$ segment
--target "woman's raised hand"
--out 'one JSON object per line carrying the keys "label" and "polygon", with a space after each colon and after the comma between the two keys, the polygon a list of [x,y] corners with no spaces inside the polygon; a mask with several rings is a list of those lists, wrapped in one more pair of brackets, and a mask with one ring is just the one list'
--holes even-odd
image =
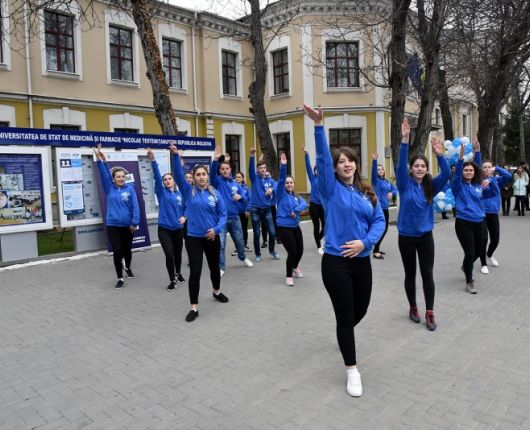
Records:
{"label": "woman's raised hand", "polygon": [[437,155],[435,156],[441,156],[443,153],[443,146],[442,142],[438,139],[434,138],[431,139],[431,144],[433,152]]}
{"label": "woman's raised hand", "polygon": [[147,156],[150,161],[153,161],[155,159],[153,151],[149,148],[147,148]]}
{"label": "woman's raised hand", "polygon": [[321,125],[321,124],[323,120],[323,112],[321,107],[319,106],[318,110],[316,110],[309,106],[305,104],[303,104],[303,108],[304,112],[308,115],[308,117],[314,121],[315,125]]}
{"label": "woman's raised hand", "polygon": [[287,159],[285,153],[282,153],[280,157],[280,162],[282,165],[286,165],[287,163]]}

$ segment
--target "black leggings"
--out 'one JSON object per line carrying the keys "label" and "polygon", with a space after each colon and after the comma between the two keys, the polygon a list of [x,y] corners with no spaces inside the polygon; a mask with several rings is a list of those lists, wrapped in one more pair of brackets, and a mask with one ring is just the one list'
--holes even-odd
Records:
{"label": "black leggings", "polygon": [[315,203],[310,200],[309,207],[309,212],[313,225],[313,233],[314,239],[318,249],[321,247],[321,241],[324,235],[325,218],[323,205]]}
{"label": "black leggings", "polygon": [[346,366],[356,366],[356,354],[354,328],[366,314],[370,301],[372,286],[372,271],[369,257],[346,258],[328,254],[324,254],[321,265],[323,282],[332,302],[336,320],[336,331],[338,343]]}
{"label": "black leggings", "polygon": [[375,254],[380,252],[380,246],[386,234],[388,229],[389,219],[389,210],[387,209],[383,209],[383,211],[385,218],[385,229],[383,234],[380,239],[376,244],[374,247],[373,252]]}
{"label": "black leggings", "polygon": [[214,241],[203,238],[188,236],[185,239],[185,243],[190,265],[189,290],[190,303],[194,305],[198,304],[198,299],[200,287],[200,279],[202,270],[203,256],[203,251],[206,256],[207,262],[210,272],[210,277],[212,284],[214,290],[220,290],[220,279],[221,281],[219,266],[221,245],[219,235],[216,235]]}
{"label": "black leggings", "polygon": [[285,227],[277,227],[277,233],[283,246],[287,250],[286,269],[286,277],[293,277],[293,269],[297,268],[302,257],[304,249],[303,236],[300,227],[291,228]]}
{"label": "black leggings", "polygon": [[[500,236],[500,232],[499,217],[497,213],[487,213],[484,221],[485,225],[484,228],[484,232],[483,243],[480,258],[482,266],[487,266],[486,257],[491,257],[497,248],[499,243]],[[490,241],[489,246],[488,246],[488,232]]]}
{"label": "black leggings", "polygon": [[132,250],[133,233],[131,233],[129,227],[125,227],[107,226],[107,235],[112,248],[114,265],[118,279],[123,278],[123,271],[122,258],[125,262],[125,267],[130,268],[132,257]]}
{"label": "black leggings", "polygon": [[248,222],[249,218],[245,212],[243,212],[239,214],[239,216],[242,228],[243,234],[244,243],[245,247],[247,246],[248,238]]}
{"label": "black leggings", "polygon": [[435,286],[433,276],[434,257],[435,253],[434,242],[431,231],[419,237],[412,237],[399,235],[398,244],[402,260],[405,273],[405,279],[404,284],[407,297],[410,306],[416,306],[416,253],[418,256],[419,265],[422,279],[426,310],[433,310],[435,294]]}
{"label": "black leggings", "polygon": [[479,258],[482,247],[484,236],[484,221],[476,222],[472,222],[457,218],[455,222],[455,229],[457,237],[464,251],[464,255],[463,266],[466,278],[466,282],[471,282],[473,279],[473,265],[475,260]]}
{"label": "black leggings", "polygon": [[175,274],[181,273],[182,250],[183,246],[184,230],[183,228],[176,230],[172,230],[159,226],[158,229],[158,237],[166,259],[166,266],[170,281],[175,281]]}

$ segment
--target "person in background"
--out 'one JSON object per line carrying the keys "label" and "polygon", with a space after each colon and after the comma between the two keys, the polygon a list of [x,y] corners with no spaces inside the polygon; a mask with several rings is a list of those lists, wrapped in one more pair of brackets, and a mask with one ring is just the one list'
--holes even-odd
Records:
{"label": "person in background", "polygon": [[515,197],[515,208],[518,212],[518,216],[525,216],[525,201],[527,186],[529,183],[529,177],[522,166],[519,166],[513,176],[513,185],[512,183],[513,194]]}
{"label": "person in background", "polygon": [[[235,175],[235,181],[239,184],[241,188],[242,194],[245,198],[242,203],[239,204],[239,213],[240,221],[242,226],[244,243],[245,247],[245,252],[248,253],[252,252],[251,248],[248,245],[248,226],[249,216],[248,207],[250,199],[250,190],[245,183],[245,177],[242,172],[238,171]],[[237,255],[237,251],[233,251],[232,256]]]}
{"label": "person in background", "polygon": [[126,171],[121,168],[114,168],[111,173],[106,162],[106,158],[101,149],[101,144],[94,151],[97,161],[97,165],[103,189],[106,195],[107,209],[105,223],[107,235],[113,251],[113,260],[116,273],[118,280],[115,286],[116,290],[124,287],[123,272],[123,266],[122,259],[125,264],[125,272],[128,278],[135,278],[131,268],[132,256],[132,245],[134,233],[140,222],[140,212],[138,199],[134,185],[126,183]]}
{"label": "person in background", "polygon": [[[511,200],[513,193],[513,174],[510,182],[501,188],[501,199],[503,216],[509,216],[511,207]],[[508,172],[510,172],[510,168],[508,164],[505,164],[502,168]]]}
{"label": "person in background", "polygon": [[389,209],[390,203],[397,195],[397,189],[390,181],[385,178],[385,170],[383,165],[377,163],[378,157],[377,152],[372,152],[372,166],[371,181],[377,197],[383,211],[385,218],[385,229],[383,235],[374,247],[373,253],[373,257],[377,259],[384,259],[385,252],[380,251],[380,246],[384,237],[388,229],[389,215]]}

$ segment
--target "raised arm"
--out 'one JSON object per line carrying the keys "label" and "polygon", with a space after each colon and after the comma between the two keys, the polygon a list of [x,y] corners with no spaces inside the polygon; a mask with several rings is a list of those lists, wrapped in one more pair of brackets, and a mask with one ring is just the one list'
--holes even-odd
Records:
{"label": "raised arm", "polygon": [[256,178],[256,174],[255,157],[256,151],[255,147],[250,149],[249,166],[249,178],[253,185],[255,184]]}
{"label": "raised arm", "polygon": [[281,200],[285,192],[285,185],[287,174],[287,160],[285,154],[286,153],[282,153],[280,157],[280,163],[279,180],[277,184],[276,191],[276,196],[277,202],[278,204]]}
{"label": "raised arm", "polygon": [[211,163],[209,175],[210,179],[210,184],[215,187],[219,185],[217,184],[218,178],[219,163],[218,161],[221,155],[221,153],[220,149],[216,147],[216,149]]}
{"label": "raised arm", "polygon": [[409,179],[408,170],[408,145],[410,133],[410,126],[407,118],[405,118],[402,124],[402,144],[400,145],[397,164],[396,167],[396,181],[397,187],[400,193],[403,193],[406,189],[407,184]]}
{"label": "raised arm", "polygon": [[377,168],[378,170],[378,166],[377,159],[378,161],[378,156],[377,152],[373,152],[372,155],[372,161],[371,180],[372,184],[374,188],[377,183],[378,177]]}
{"label": "raised arm", "polygon": [[460,192],[462,185],[463,164],[463,160],[464,159],[460,158],[457,163],[455,169],[455,171],[452,178],[451,185],[452,191],[455,196]]}
{"label": "raised arm", "polygon": [[173,173],[178,186],[185,200],[188,200],[191,192],[191,186],[185,179],[184,173],[182,167],[181,155],[174,145],[170,144],[170,149],[172,156],[172,163]]}
{"label": "raised arm", "polygon": [[309,155],[307,151],[304,146],[304,150],[305,154],[304,157],[305,161],[306,171],[308,178],[311,184],[313,184],[315,178],[311,164]]}
{"label": "raised arm", "polygon": [[506,170],[500,167],[496,166],[495,171],[499,173],[500,177],[498,181],[499,188],[500,187],[505,187],[512,179],[512,174]]}
{"label": "raised arm", "polygon": [[480,145],[478,140],[476,136],[475,138],[474,136],[473,141],[474,156],[473,160],[480,168],[482,164],[482,161],[480,149]]}
{"label": "raised arm", "polygon": [[438,140],[433,138],[431,141],[432,149],[435,154],[437,158],[440,171],[438,175],[433,178],[433,189],[435,194],[436,194],[443,189],[450,177],[451,172],[447,160],[443,155],[443,147],[442,142]]}

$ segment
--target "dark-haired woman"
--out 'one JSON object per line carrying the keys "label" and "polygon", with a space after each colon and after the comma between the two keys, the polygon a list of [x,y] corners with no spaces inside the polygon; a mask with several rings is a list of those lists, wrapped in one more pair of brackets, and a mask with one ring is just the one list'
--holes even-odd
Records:
{"label": "dark-haired woman", "polygon": [[372,154],[372,169],[371,178],[372,184],[379,202],[382,208],[385,218],[385,230],[381,238],[374,247],[373,253],[373,257],[377,259],[384,259],[384,252],[380,251],[380,246],[385,235],[388,229],[389,215],[389,208],[390,202],[397,194],[397,188],[389,181],[385,177],[385,171],[384,166],[377,163],[378,157],[377,151]]}
{"label": "dark-haired woman", "polygon": [[183,283],[185,280],[181,273],[181,264],[185,222],[183,198],[175,183],[172,173],[165,173],[162,177],[156,160],[153,153],[149,148],[147,155],[152,165],[155,187],[155,193],[157,197],[159,205],[158,222],[158,237],[166,259],[166,267],[170,281],[167,290],[174,290],[177,283]]}
{"label": "dark-haired woman", "polygon": [[124,287],[122,259],[125,264],[125,271],[128,278],[135,278],[131,269],[132,253],[132,244],[134,232],[139,224],[140,216],[138,199],[134,185],[125,183],[126,179],[126,170],[119,168],[112,169],[112,175],[106,163],[106,158],[99,145],[94,151],[97,161],[97,165],[101,180],[102,186],[106,194],[107,210],[105,223],[108,238],[112,248],[114,266],[118,280],[115,286],[116,290]]}
{"label": "dark-haired woman", "polygon": [[451,186],[455,198],[456,214],[455,229],[457,237],[464,251],[464,258],[462,268],[465,274],[466,280],[465,290],[471,294],[477,294],[476,285],[473,278],[473,266],[474,262],[480,255],[484,238],[484,220],[485,216],[484,203],[483,199],[494,196],[494,192],[489,179],[483,181],[479,166],[472,161],[464,162],[464,145],[462,145],[459,159],[457,163]]}
{"label": "dark-haired woman", "polygon": [[174,176],[186,203],[188,219],[185,243],[190,265],[189,290],[191,309],[186,317],[186,322],[193,322],[198,315],[198,301],[200,286],[200,280],[204,253],[206,257],[213,289],[213,297],[221,303],[225,303],[229,300],[220,290],[221,275],[219,269],[221,245],[219,235],[225,227],[227,216],[227,211],[222,198],[219,194],[208,182],[208,171],[204,165],[196,165],[192,170],[193,182],[192,186],[187,182],[182,169],[180,155],[175,146],[171,144],[169,149],[173,155],[173,162]]}
{"label": "dark-haired woman", "polygon": [[294,286],[293,273],[295,278],[302,278],[303,274],[299,265],[304,249],[303,237],[302,232],[299,226],[300,220],[300,213],[305,210],[308,206],[304,199],[294,193],[294,178],[287,174],[287,160],[286,156],[283,152],[280,157],[280,167],[279,180],[277,188],[277,232],[283,245],[287,252],[286,267],[286,286]]}
{"label": "dark-haired woman", "polygon": [[413,155],[410,161],[410,170],[407,166],[410,126],[406,118],[402,125],[402,138],[396,170],[396,180],[400,198],[400,204],[398,216],[398,230],[399,234],[398,243],[405,273],[405,290],[409,305],[409,318],[417,324],[421,321],[416,301],[416,253],[418,258],[426,306],[426,327],[433,332],[437,327],[434,316],[434,309],[435,286],[433,277],[434,255],[435,250],[432,232],[434,225],[433,197],[442,190],[450,175],[450,171],[447,161],[442,154],[442,143],[436,140],[432,139],[432,148],[437,158],[441,173],[434,178],[428,173],[429,163],[425,156],[419,154]]}
{"label": "dark-haired woman", "polygon": [[369,185],[363,183],[358,169],[359,160],[352,148],[341,148],[334,151],[332,157],[328,147],[323,123],[323,114],[321,108],[317,111],[305,105],[303,110],[315,122],[315,135],[317,162],[319,177],[318,184],[319,194],[324,206],[326,220],[324,254],[322,260],[322,276],[324,284],[332,302],[336,319],[336,330],[338,342],[347,371],[347,394],[356,397],[362,396],[362,387],[361,378],[357,368],[354,328],[366,314],[370,300],[372,285],[372,274],[370,256],[372,248],[382,235],[385,227],[384,215],[373,191]]}
{"label": "dark-haired woman", "polygon": [[316,167],[312,168],[308,152],[305,146],[303,148],[305,156],[306,173],[311,184],[311,188],[309,208],[309,212],[313,226],[313,234],[319,255],[324,253],[321,242],[324,236],[325,220],[324,209],[318,193],[318,170]]}
{"label": "dark-haired woman", "polygon": [[[245,182],[245,177],[242,172],[238,171],[234,177],[235,181],[240,185],[242,194],[244,198],[243,202],[239,205],[239,216],[243,233],[244,245],[246,253],[252,252],[251,248],[248,245],[248,228],[249,214],[250,190]],[[232,256],[237,255],[237,251],[233,251]]]}

